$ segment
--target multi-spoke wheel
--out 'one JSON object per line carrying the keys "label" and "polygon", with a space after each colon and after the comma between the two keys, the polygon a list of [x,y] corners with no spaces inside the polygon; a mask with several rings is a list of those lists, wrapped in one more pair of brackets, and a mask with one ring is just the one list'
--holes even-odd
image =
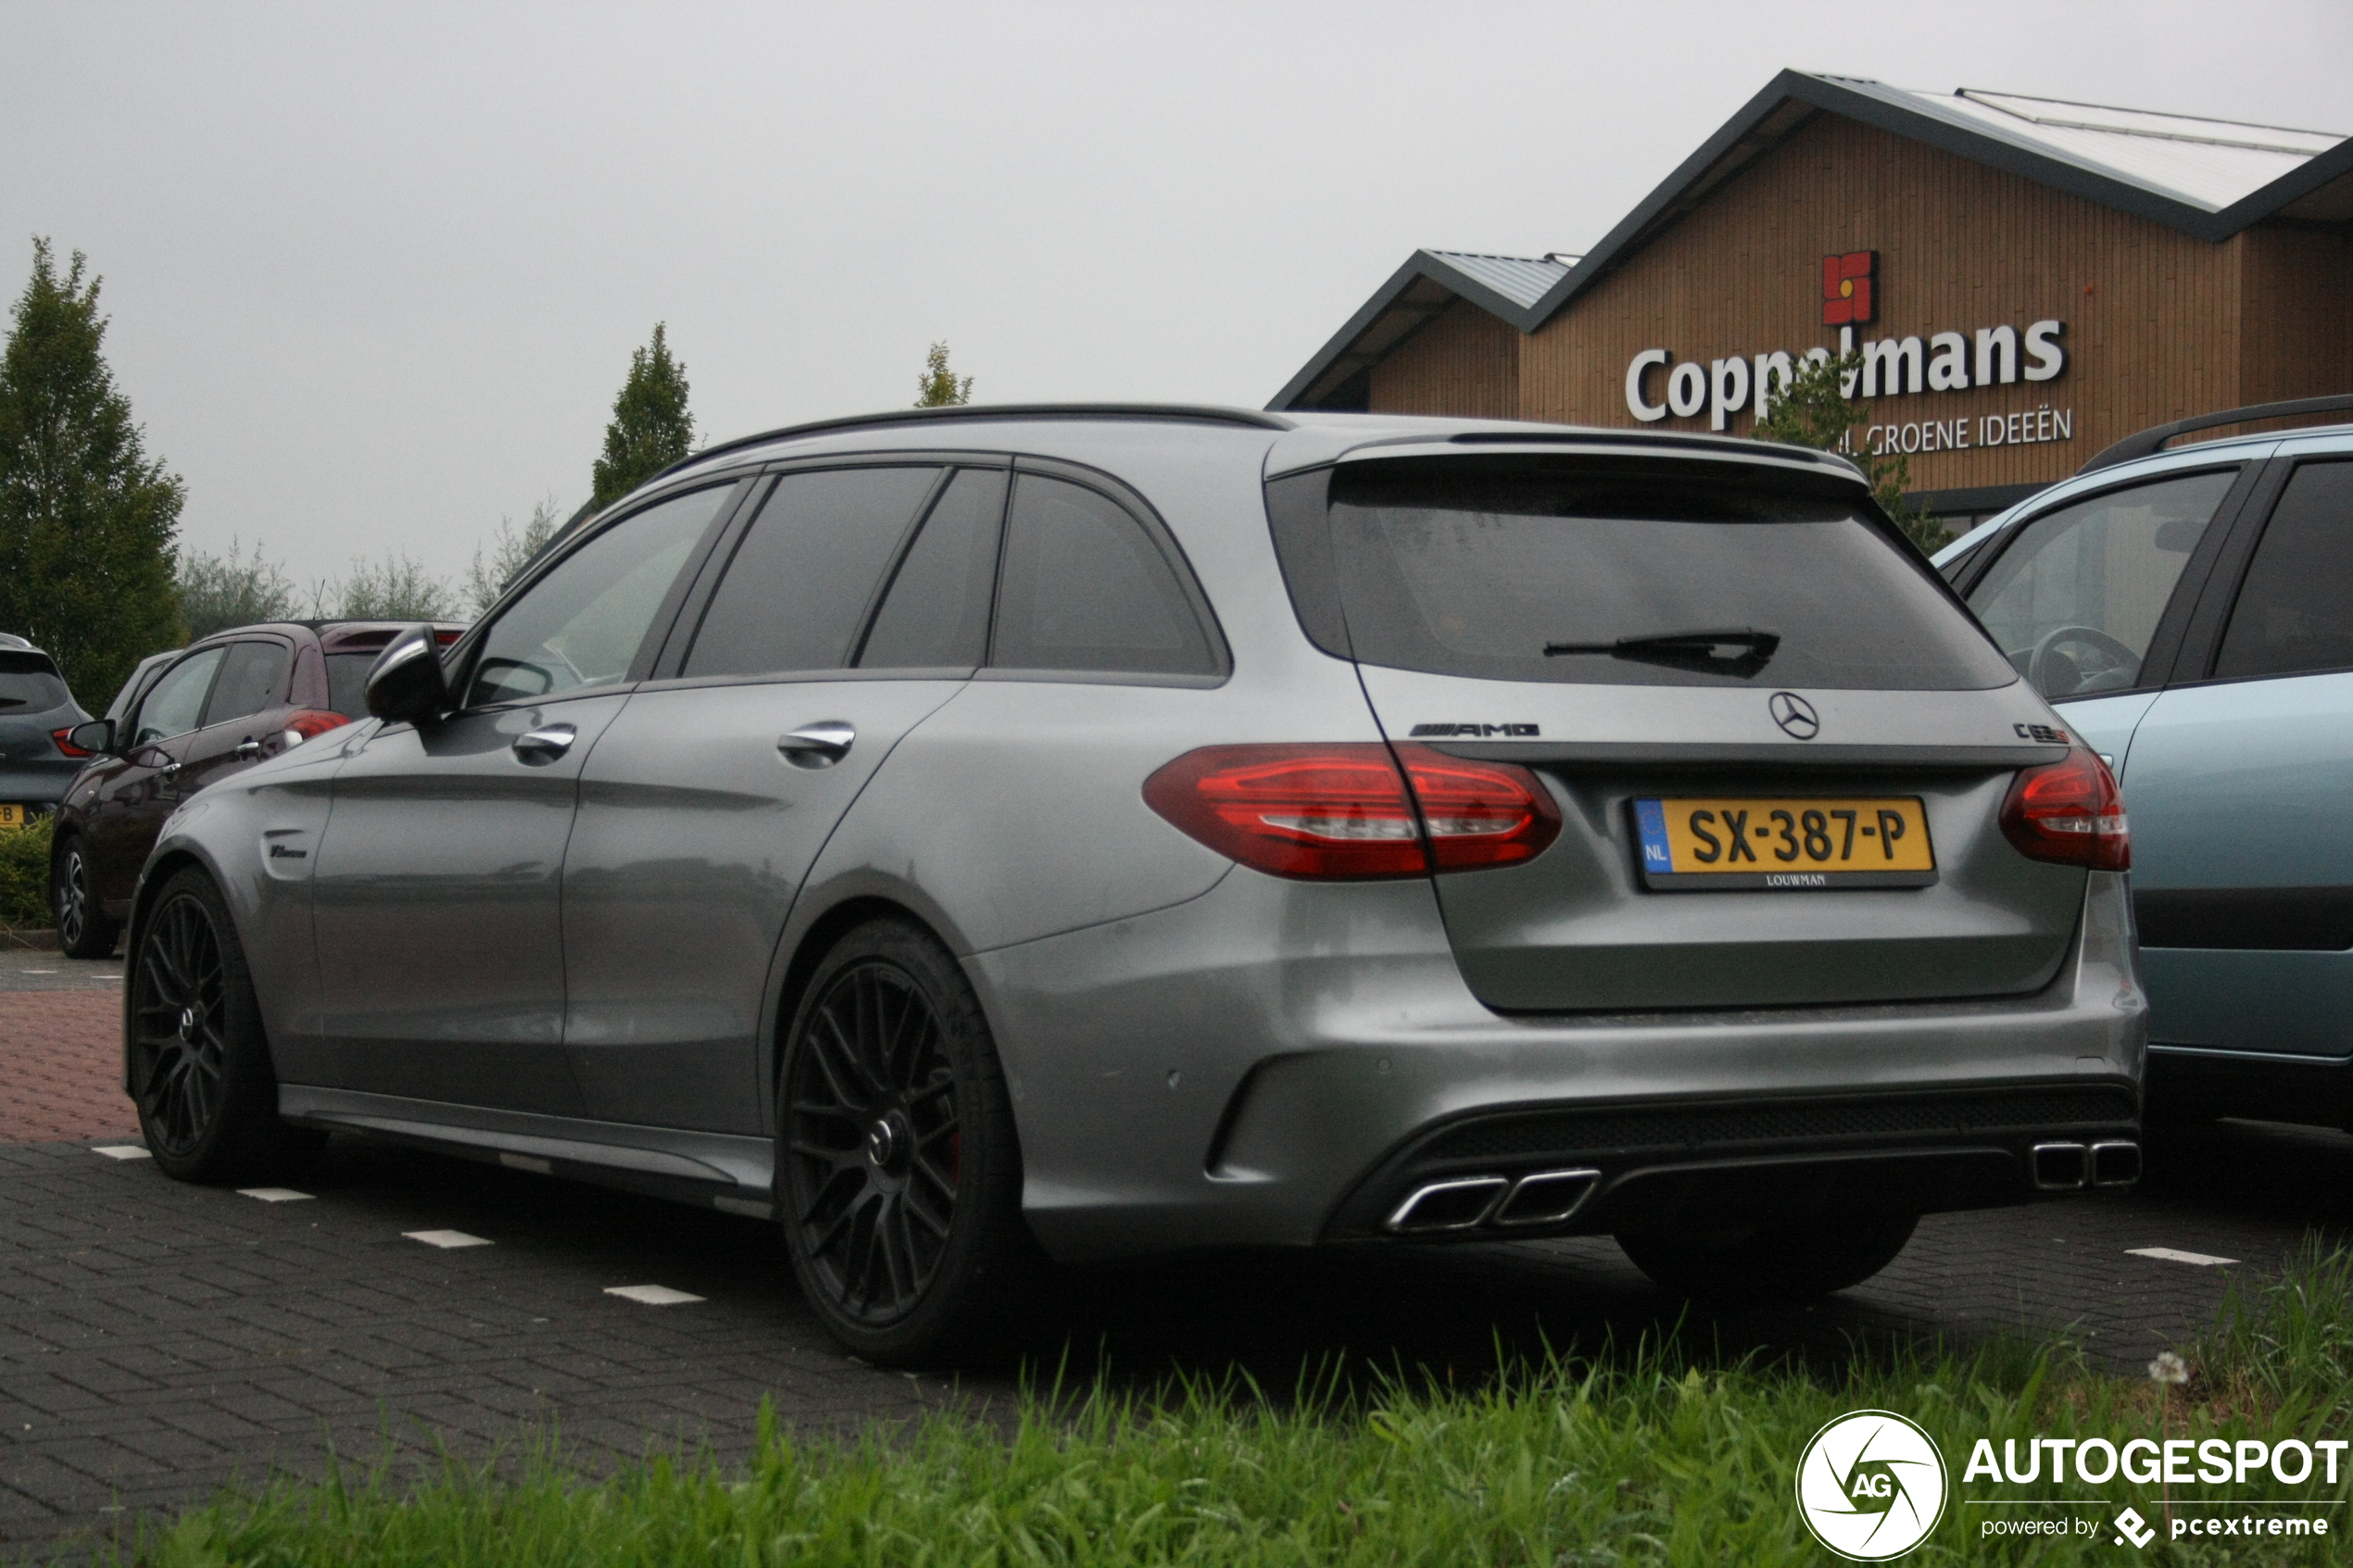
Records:
{"label": "multi-spoke wheel", "polygon": [[1028,1240],[1018,1215],[1018,1171],[1009,1105],[976,997],[950,956],[925,934],[901,922],[878,922],[852,932],[835,947],[814,973],[791,1027],[780,1073],[778,1190],[788,1248],[804,1292],[834,1335],[872,1360],[918,1361],[973,1344],[1027,1255]]}
{"label": "multi-spoke wheel", "polygon": [[105,916],[97,897],[86,847],[78,835],[67,836],[53,861],[51,902],[61,951],[69,958],[95,959],[110,957],[120,934],[118,926]]}
{"label": "multi-spoke wheel", "polygon": [[275,1114],[275,1085],[249,975],[225,907],[208,875],[193,868],[178,872],[162,889],[138,933],[131,962],[128,1053],[132,1091],[148,1148],[167,1173],[186,1181],[220,1181],[280,1167],[317,1148],[319,1137],[286,1127]]}

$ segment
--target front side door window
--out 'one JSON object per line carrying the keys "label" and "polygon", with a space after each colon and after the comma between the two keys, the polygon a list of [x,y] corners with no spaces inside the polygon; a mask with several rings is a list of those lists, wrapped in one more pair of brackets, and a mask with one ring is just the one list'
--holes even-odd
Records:
{"label": "front side door window", "polygon": [[134,747],[157,744],[198,728],[207,697],[227,650],[216,647],[199,653],[169,670],[141,704],[132,739]]}
{"label": "front side door window", "polygon": [[504,611],[484,639],[464,698],[465,708],[543,698],[623,681],[689,555],[734,489],[723,484],[663,502],[613,524],[558,564]]}
{"label": "front side door window", "polygon": [[2229,469],[2185,475],[2102,494],[2048,511],[2026,523],[1969,594],[1969,605],[2021,674],[2052,701],[2104,695],[2137,687],[2151,639],[2184,568],[2239,471]]}

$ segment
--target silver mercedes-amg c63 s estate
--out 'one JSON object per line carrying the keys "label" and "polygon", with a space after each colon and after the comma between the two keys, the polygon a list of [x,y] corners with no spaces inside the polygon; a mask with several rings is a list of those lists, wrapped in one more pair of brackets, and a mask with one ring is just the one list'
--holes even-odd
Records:
{"label": "silver mercedes-amg c63 s estate", "polygon": [[992,1334],[1030,1264],[1209,1248],[1605,1234],[1671,1289],[1801,1296],[1845,1287],[1889,1262],[1921,1215],[2134,1181],[2145,1031],[2118,789],[1832,456],[1732,440],[1426,419],[1144,408],[996,408],[877,416],[764,434],[701,453],[565,536],[453,647],[408,633],[370,674],[370,720],[308,740],[183,804],[145,870],[131,934],[125,1073],[157,1164],[188,1181],[245,1176],[346,1130],[777,1219],[807,1298],[845,1345],[877,1361],[936,1360]]}

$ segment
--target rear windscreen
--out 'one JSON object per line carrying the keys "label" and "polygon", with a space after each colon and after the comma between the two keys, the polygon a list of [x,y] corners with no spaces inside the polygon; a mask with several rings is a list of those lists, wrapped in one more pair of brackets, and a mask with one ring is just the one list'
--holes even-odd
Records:
{"label": "rear windscreen", "polygon": [[35,653],[0,652],[0,714],[42,712],[64,707],[71,700],[66,685],[46,656]]}
{"label": "rear windscreen", "polygon": [[[1365,663],[1484,679],[1601,684],[1932,690],[1996,688],[2016,672],[1905,546],[1866,518],[1851,487],[1759,469],[1712,474],[1692,464],[1614,463],[1591,458],[1410,458],[1341,464],[1329,476],[1327,562],[1352,652]],[[1316,623],[1289,547],[1285,572],[1311,633]]]}

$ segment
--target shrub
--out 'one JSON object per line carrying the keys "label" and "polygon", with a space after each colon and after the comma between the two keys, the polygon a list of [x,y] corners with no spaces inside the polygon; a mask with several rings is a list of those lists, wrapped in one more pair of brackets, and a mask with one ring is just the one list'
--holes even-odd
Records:
{"label": "shrub", "polygon": [[44,928],[50,923],[47,895],[52,822],[45,815],[20,826],[0,827],[0,929]]}

